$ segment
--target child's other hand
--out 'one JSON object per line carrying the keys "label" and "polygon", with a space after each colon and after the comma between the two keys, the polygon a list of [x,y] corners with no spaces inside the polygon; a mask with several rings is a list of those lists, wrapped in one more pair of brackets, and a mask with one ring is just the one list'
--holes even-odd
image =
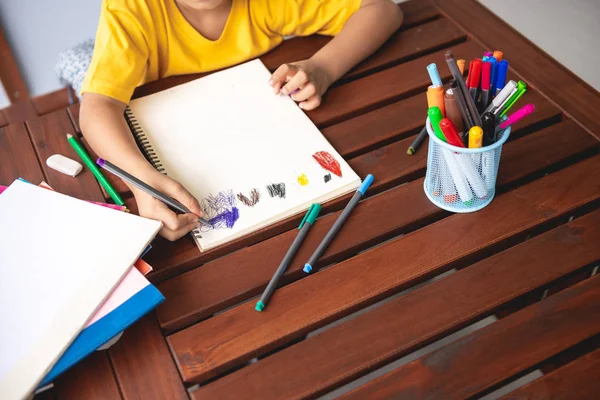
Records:
{"label": "child's other hand", "polygon": [[175,199],[187,207],[193,213],[183,214],[179,214],[174,212],[162,202],[158,200],[138,189],[132,188],[138,207],[140,216],[162,221],[163,226],[159,234],[170,241],[175,241],[199,226],[198,217],[204,217],[205,215],[196,199],[178,182],[153,170],[150,176],[145,176],[143,180],[148,184],[163,193]]}
{"label": "child's other hand", "polygon": [[299,103],[300,108],[307,110],[312,110],[319,106],[323,95],[331,84],[332,80],[326,70],[311,59],[281,65],[272,75],[269,83],[273,88],[275,94],[281,93],[285,95],[291,94],[291,98]]}

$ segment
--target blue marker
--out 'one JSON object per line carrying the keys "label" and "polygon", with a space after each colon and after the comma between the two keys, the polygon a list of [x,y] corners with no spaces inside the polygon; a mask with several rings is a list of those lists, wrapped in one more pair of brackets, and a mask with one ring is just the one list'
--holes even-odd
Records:
{"label": "blue marker", "polygon": [[437,85],[442,86],[442,82],[435,63],[432,63],[426,67],[429,74],[432,84],[433,85]]}
{"label": "blue marker", "polygon": [[506,83],[506,79],[508,70],[508,62],[507,60],[503,60],[497,63],[497,73],[495,79],[495,88],[496,92],[495,95],[497,95],[504,87]]}
{"label": "blue marker", "polygon": [[491,63],[492,64],[490,69],[491,73],[490,78],[490,89],[489,87],[490,98],[494,96],[496,92],[495,88],[496,86],[496,78],[498,66],[498,64],[495,58],[493,57],[488,57],[487,61]]}
{"label": "blue marker", "polygon": [[310,273],[312,270],[314,265],[326,250],[349,216],[352,211],[364,195],[366,191],[375,178],[370,174],[365,177],[365,178],[360,186],[354,195],[335,222],[306,264],[303,269],[305,273]]}

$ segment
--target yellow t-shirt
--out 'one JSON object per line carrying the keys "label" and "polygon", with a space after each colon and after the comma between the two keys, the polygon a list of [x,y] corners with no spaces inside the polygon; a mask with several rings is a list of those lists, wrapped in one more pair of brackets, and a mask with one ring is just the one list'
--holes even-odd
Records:
{"label": "yellow t-shirt", "polygon": [[227,67],[258,57],[280,44],[285,36],[304,36],[314,34],[335,35],[340,31],[346,21],[360,6],[362,0],[233,0],[232,7],[220,39],[212,41],[202,36],[184,17],[173,0],[103,0],[93,57],[82,88],[82,92],[93,92],[109,96],[128,104],[135,88],[144,83],[169,76],[203,72]]}

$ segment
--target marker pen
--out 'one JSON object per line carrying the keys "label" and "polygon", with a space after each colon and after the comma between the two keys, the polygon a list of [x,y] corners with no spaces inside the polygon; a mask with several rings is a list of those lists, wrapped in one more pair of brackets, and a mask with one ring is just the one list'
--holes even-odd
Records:
{"label": "marker pen", "polygon": [[442,86],[442,82],[436,65],[435,63],[432,63],[427,66],[427,70],[429,74],[432,84],[433,85],[438,85]]}
{"label": "marker pen", "polygon": [[495,96],[492,100],[491,104],[483,112],[494,112],[508,99],[510,95],[517,87],[516,81],[510,80],[506,85],[500,93]]}
{"label": "marker pen", "polygon": [[500,130],[505,129],[519,121],[530,114],[535,110],[535,104],[528,104],[523,107],[508,117],[505,121],[500,124],[499,128]]}
{"label": "marker pen", "polygon": [[489,62],[483,62],[482,67],[481,92],[481,99],[479,105],[479,110],[481,111],[486,109],[490,101],[490,88],[491,70],[492,64]]}
{"label": "marker pen", "polygon": [[471,98],[475,101],[477,98],[478,87],[479,87],[481,77],[482,61],[479,59],[475,59],[470,63],[468,82],[469,82],[468,87]]}
{"label": "marker pen", "polygon": [[508,71],[508,61],[506,60],[502,60],[498,62],[496,78],[495,82],[496,94],[496,95],[504,88]]}
{"label": "marker pen", "polygon": [[445,101],[446,117],[452,121],[462,139],[464,139],[464,128],[462,116],[457,104],[454,93],[453,89],[448,89],[445,94],[444,99]]}
{"label": "marker pen", "polygon": [[496,50],[493,52],[493,56],[497,61],[501,61],[503,56],[503,52],[499,51],[500,50]]}
{"label": "marker pen", "polygon": [[440,122],[439,125],[448,143],[454,146],[461,148],[466,148],[456,129],[454,125],[451,120],[447,118],[443,118]]}
{"label": "marker pen", "polygon": [[442,86],[438,85],[432,85],[428,87],[426,95],[427,96],[428,108],[435,106],[439,108],[443,116],[447,115],[446,114],[444,100],[444,91]]}
{"label": "marker pen", "polygon": [[527,86],[524,82],[520,81],[519,81],[517,85],[517,90],[515,94],[510,97],[508,101],[503,108],[499,115],[499,117],[503,117],[510,109],[520,98],[527,90]]}

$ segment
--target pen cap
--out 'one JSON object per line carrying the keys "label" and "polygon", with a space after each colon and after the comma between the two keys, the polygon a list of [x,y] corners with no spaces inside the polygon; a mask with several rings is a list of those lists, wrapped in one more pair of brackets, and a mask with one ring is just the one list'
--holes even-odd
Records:
{"label": "pen cap", "polygon": [[443,86],[433,85],[428,87],[427,93],[427,97],[428,107],[430,108],[435,106],[439,108],[443,116],[446,114],[444,100],[444,95]]}
{"label": "pen cap", "polygon": [[517,90],[509,99],[504,106],[499,115],[501,117],[503,117],[511,108],[523,95],[527,90],[527,85],[523,81],[519,81],[517,84]]}
{"label": "pen cap", "polygon": [[440,128],[445,136],[448,143],[454,146],[463,148],[465,147],[454,125],[451,120],[447,118],[443,118],[440,122]]}
{"label": "pen cap", "polygon": [[466,60],[462,59],[458,59],[457,62],[458,67],[461,74],[462,75],[464,75],[464,70],[466,62]]}
{"label": "pen cap", "polygon": [[499,94],[494,97],[490,106],[486,111],[488,111],[492,108],[496,108],[500,106],[503,102],[507,100],[511,93],[516,89],[517,85],[515,81],[511,80],[506,85],[501,91]]}
{"label": "pen cap", "polygon": [[439,124],[443,117],[443,116],[439,107],[434,106],[428,109],[428,116],[430,120],[431,125],[436,136],[442,141],[446,142],[446,139],[441,130]]}
{"label": "pen cap", "polygon": [[485,51],[484,54],[484,56],[489,57],[493,55],[493,53],[489,51]]}
{"label": "pen cap", "polygon": [[495,84],[496,89],[503,88],[505,85],[508,69],[508,61],[506,60],[502,60],[498,62],[496,79]]}
{"label": "pen cap", "polygon": [[442,85],[442,83],[437,67],[435,63],[432,63],[427,66],[427,70],[429,74],[432,84],[433,85]]}
{"label": "pen cap", "polygon": [[528,104],[509,116],[500,126],[501,129],[504,129],[509,126],[514,124],[519,121],[526,116],[532,113],[535,109],[534,104]]}
{"label": "pen cap", "polygon": [[456,128],[459,133],[464,131],[464,127],[462,117],[456,101],[455,95],[453,89],[448,89],[444,97],[446,110],[446,117],[450,119]]}
{"label": "pen cap", "polygon": [[483,131],[484,137],[484,145],[494,144],[495,140],[495,118],[494,114],[490,112],[486,112],[481,116],[482,123],[481,127]]}
{"label": "pen cap", "polygon": [[480,83],[482,66],[482,61],[479,59],[474,59],[471,63],[468,80],[469,84],[467,86],[470,88],[476,88],[478,87]]}
{"label": "pen cap", "polygon": [[496,50],[493,52],[493,56],[497,61],[501,61],[503,56],[503,52],[499,51],[500,50]]}
{"label": "pen cap", "polygon": [[481,89],[484,90],[488,90],[488,92],[490,88],[491,70],[492,64],[489,62],[484,62],[482,63],[481,84]]}
{"label": "pen cap", "polygon": [[471,148],[481,148],[483,144],[483,131],[481,127],[477,126],[473,126],[469,131],[468,138],[469,144],[468,142],[468,147]]}
{"label": "pen cap", "polygon": [[317,203],[313,203],[309,208],[306,213],[299,226],[298,229],[300,229],[304,226],[305,222],[310,223],[312,226],[317,217],[321,210],[321,205]]}

